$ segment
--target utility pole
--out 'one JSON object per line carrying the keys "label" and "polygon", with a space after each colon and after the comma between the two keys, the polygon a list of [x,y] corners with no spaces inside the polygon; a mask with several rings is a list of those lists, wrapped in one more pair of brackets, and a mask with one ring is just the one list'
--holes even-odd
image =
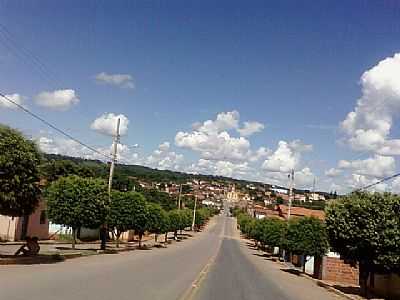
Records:
{"label": "utility pole", "polygon": [[316,181],[315,176],[313,180],[312,195],[312,200],[310,201],[314,201],[315,199],[315,189]]}
{"label": "utility pole", "polygon": [[[109,205],[111,202],[111,195],[112,183],[115,165],[117,161],[117,149],[120,139],[119,128],[120,130],[120,118],[118,118],[116,127],[116,131],[114,136],[113,138],[112,155],[112,159],[110,167],[108,186],[108,191]],[[106,248],[107,234],[107,226],[108,225],[104,224],[101,230],[102,230],[101,239],[101,250],[105,250]]]}
{"label": "utility pole", "polygon": [[289,175],[290,182],[289,191],[289,198],[288,213],[287,217],[288,221],[289,221],[291,213],[291,209],[292,203],[293,194],[294,176],[294,169],[291,169],[291,171]]}
{"label": "utility pole", "polygon": [[[294,169],[291,169],[289,176],[288,174],[289,182],[289,201],[288,208],[287,221],[287,226],[289,226],[289,221],[291,214],[292,199],[294,182]],[[286,253],[286,252],[283,248],[282,255],[283,261],[285,261]]]}
{"label": "utility pole", "polygon": [[178,208],[180,211],[181,207],[181,198],[182,188],[182,184],[180,184],[179,194],[178,199]]}
{"label": "utility pole", "polygon": [[196,214],[197,199],[197,195],[195,193],[195,200],[193,213],[192,228],[191,227],[192,231],[194,231],[195,222]]}

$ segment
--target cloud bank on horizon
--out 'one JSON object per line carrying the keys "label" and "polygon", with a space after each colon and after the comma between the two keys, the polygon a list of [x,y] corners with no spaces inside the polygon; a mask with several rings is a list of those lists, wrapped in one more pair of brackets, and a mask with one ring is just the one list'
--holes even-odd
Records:
{"label": "cloud bank on horizon", "polygon": [[[400,113],[400,52],[383,59],[362,74],[360,79],[361,95],[354,107],[339,124],[341,130],[340,147],[347,147],[357,154],[368,155],[366,159],[338,160],[337,165],[321,170],[316,170],[303,158],[308,154],[318,150],[318,145],[309,144],[299,139],[278,141],[276,145],[264,145],[255,147],[252,140],[255,135],[269,128],[263,122],[252,120],[242,120],[238,110],[218,112],[213,119],[195,121],[190,130],[178,130],[173,141],[161,141],[158,147],[148,154],[139,154],[137,150],[122,143],[118,147],[120,161],[124,163],[141,164],[155,168],[176,170],[186,172],[219,175],[283,185],[287,185],[287,173],[294,168],[297,187],[309,188],[316,177],[324,190],[337,190],[342,193],[377,181],[396,172],[396,156],[400,155],[400,139],[394,137],[394,125]],[[43,91],[34,96],[34,104],[44,108],[59,111],[66,111],[82,102],[74,89],[61,89],[52,91]],[[79,156],[86,158],[102,159],[95,154],[72,141],[47,135],[39,135],[37,139],[39,146],[44,152]],[[106,112],[89,123],[87,127],[103,135],[112,136],[115,132],[116,119],[121,118],[120,134],[125,136],[128,132],[129,117],[123,114]],[[95,76],[96,82],[122,88],[134,89],[133,76],[126,74],[110,74],[103,72]],[[400,178],[388,183],[378,184],[375,189],[381,191],[391,188],[394,192],[400,192]],[[25,105],[27,97],[14,93],[7,96],[17,103]],[[11,105],[1,98],[0,109],[14,109]],[[179,150],[190,151],[196,159],[187,159]],[[108,155],[110,151],[109,147],[98,147],[99,151]]]}

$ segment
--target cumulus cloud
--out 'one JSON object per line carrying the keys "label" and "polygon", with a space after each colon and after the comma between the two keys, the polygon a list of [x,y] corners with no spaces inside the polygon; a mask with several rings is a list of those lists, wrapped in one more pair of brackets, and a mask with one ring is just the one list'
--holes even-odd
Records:
{"label": "cumulus cloud", "polygon": [[[15,94],[11,94],[5,95],[6,97],[16,103],[16,104],[23,105],[23,103],[24,99],[26,98],[17,93],[13,93]],[[13,109],[17,109],[18,107],[14,104],[2,97],[0,97],[0,108]]]}
{"label": "cumulus cloud", "polygon": [[[352,174],[350,178],[347,179],[347,184],[352,190],[362,188],[368,185],[377,183],[379,179],[368,177],[363,175],[357,174]],[[368,189],[368,191],[385,192],[388,188],[388,184],[386,183],[379,183]]]}
{"label": "cumulus cloud", "polygon": [[353,173],[359,175],[374,177],[378,177],[378,178],[387,176],[393,174],[395,171],[396,165],[394,157],[387,156],[375,155],[374,156],[364,160],[356,160],[350,161],[344,160],[340,160],[338,164],[338,169],[345,169],[349,170]]}
{"label": "cumulus cloud", "polygon": [[90,124],[90,128],[102,134],[113,136],[115,133],[117,124],[117,120],[120,119],[120,135],[124,135],[127,133],[128,129],[129,120],[125,115],[121,114],[117,115],[113,113],[105,113],[93,121],[91,125]]}
{"label": "cumulus cloud", "polygon": [[[104,147],[96,147],[97,153],[87,148],[72,140],[64,138],[58,137],[41,136],[36,139],[36,141],[39,147],[45,153],[65,155],[75,157],[105,161],[111,154],[113,145],[108,146]],[[139,156],[132,148],[127,145],[123,144],[118,144],[117,149],[117,157],[119,162],[126,164],[136,164],[142,162]]]}
{"label": "cumulus cloud", "polygon": [[150,167],[161,169],[166,169],[179,170],[183,167],[182,165],[184,158],[182,154],[178,154],[174,151],[170,151],[170,142],[164,142],[158,146],[158,149],[154,150],[152,154],[145,159],[144,164]]}
{"label": "cumulus cloud", "polygon": [[[179,147],[186,148],[199,153],[202,158],[208,160],[218,160],[236,162],[251,160],[256,161],[265,157],[269,150],[264,147],[260,147],[256,152],[252,151],[249,140],[245,137],[260,130],[265,126],[257,122],[244,122],[244,126],[240,129],[240,114],[236,111],[222,112],[217,115],[215,120],[207,120],[203,122],[197,122],[192,125],[193,131],[189,132],[179,131],[175,137],[175,144]],[[236,137],[231,134],[236,131],[241,132],[242,136]]]}
{"label": "cumulus cloud", "polygon": [[[42,151],[46,153],[55,154],[66,155],[76,157],[81,157],[87,159],[99,159],[103,160],[104,156],[101,155],[90,150],[76,142],[72,140],[63,138],[55,138],[44,136],[42,136],[37,139],[37,143],[39,147]],[[106,152],[102,149],[98,149],[98,151],[105,154],[105,155],[109,155],[110,151]]]}
{"label": "cumulus cloud", "polygon": [[299,165],[300,159],[300,153],[294,151],[290,144],[285,141],[279,141],[277,150],[271,154],[264,162],[262,166],[263,169],[270,172],[279,172],[288,173],[291,169],[295,169]]}
{"label": "cumulus cloud", "polygon": [[215,161],[204,159],[199,159],[198,162],[191,165],[186,169],[187,172],[194,173],[208,174],[218,176],[232,177],[239,178],[245,176],[250,169],[247,162],[239,163],[235,163],[228,161]]}
{"label": "cumulus cloud", "polygon": [[[294,172],[294,176],[295,180],[294,183],[296,188],[301,188],[310,189],[313,182],[316,177],[308,166]],[[263,175],[263,180],[261,181],[267,182],[273,184],[284,186],[288,186],[289,184],[288,172],[278,172],[266,171]]]}
{"label": "cumulus cloud", "polygon": [[134,89],[135,87],[134,83],[133,78],[131,75],[127,74],[107,74],[106,72],[102,72],[96,75],[95,76],[96,82],[103,84],[105,84],[119,87],[123,88]]}
{"label": "cumulus cloud", "polygon": [[228,160],[237,161],[246,160],[250,154],[250,142],[246,139],[242,137],[237,138],[231,137],[229,133],[225,131],[214,134],[209,134],[199,131],[195,131],[190,133],[184,132],[179,132],[176,134],[175,141],[176,145],[180,147],[187,148],[200,153],[203,158],[211,160]]}
{"label": "cumulus cloud", "polygon": [[63,111],[67,110],[73,106],[79,103],[80,100],[73,89],[63,89],[65,90],[45,91],[38,94],[35,99],[37,105],[51,109]]}
{"label": "cumulus cloud", "polygon": [[249,122],[245,121],[243,127],[238,129],[237,130],[241,136],[246,136],[244,137],[250,136],[255,133],[262,131],[265,127],[264,124],[255,121]]}
{"label": "cumulus cloud", "polygon": [[238,127],[240,115],[237,111],[232,111],[230,112],[222,112],[218,114],[216,120],[208,120],[202,123],[195,123],[194,125],[194,129],[200,132],[207,134],[216,134],[222,131],[233,129]]}
{"label": "cumulus cloud", "polygon": [[288,144],[291,149],[296,152],[311,152],[313,149],[313,145],[309,144],[306,144],[301,141],[302,140],[297,139],[292,141]]}
{"label": "cumulus cloud", "polygon": [[340,176],[343,172],[343,170],[334,168],[330,168],[329,170],[325,171],[325,176],[330,177],[335,177]]}
{"label": "cumulus cloud", "polygon": [[347,115],[346,119],[341,123],[341,127],[345,134],[348,142],[353,149],[361,151],[371,151],[376,153],[385,154],[396,155],[400,154],[400,140],[388,140],[394,119],[400,113],[400,52],[391,57],[386,58],[370,69],[363,73],[360,80],[362,95],[358,100],[355,109]]}

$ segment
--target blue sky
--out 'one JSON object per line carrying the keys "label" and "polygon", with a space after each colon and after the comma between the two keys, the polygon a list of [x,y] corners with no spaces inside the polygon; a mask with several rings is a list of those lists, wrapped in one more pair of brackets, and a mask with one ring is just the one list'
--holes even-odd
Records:
{"label": "blue sky", "polygon": [[[320,189],[344,191],[372,182],[397,170],[398,113],[400,109],[400,82],[392,79],[400,76],[398,60],[394,55],[400,51],[400,4],[396,1],[115,1],[40,1],[1,1],[0,6],[0,92],[16,97],[28,108],[85,142],[109,154],[110,137],[106,133],[108,119],[102,118],[104,127],[90,128],[95,119],[109,113],[122,114],[129,120],[127,134],[122,137],[121,159],[154,167],[218,174],[285,184],[287,169],[293,167],[298,173],[296,186],[309,188],[315,176]],[[45,151],[87,156],[92,154],[70,143],[21,111],[0,105],[0,121],[20,129],[37,140]],[[357,100],[361,97],[367,105],[384,105],[385,109],[372,115],[362,104],[354,124],[342,127],[341,123],[351,111],[357,111]],[[240,137],[240,130],[246,121],[263,123],[264,130]],[[212,132],[198,124],[193,129],[192,124],[216,119],[219,113],[223,122],[215,122]],[[371,119],[390,122],[389,130],[371,124]],[[363,85],[360,81],[361,76],[370,69],[377,70]],[[386,190],[400,188],[400,181],[379,187]],[[386,58],[390,58],[387,67],[372,69]],[[383,88],[375,84],[381,76],[388,85]],[[372,85],[376,94],[362,98]],[[137,149],[123,147],[138,143]],[[264,153],[256,154],[260,147],[265,147]],[[178,131],[186,134],[178,137]]]}

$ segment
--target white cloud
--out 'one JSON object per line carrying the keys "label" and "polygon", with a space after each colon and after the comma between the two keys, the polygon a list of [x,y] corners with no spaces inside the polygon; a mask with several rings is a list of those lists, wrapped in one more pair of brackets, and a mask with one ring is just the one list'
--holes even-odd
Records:
{"label": "white cloud", "polygon": [[345,120],[341,123],[341,127],[347,136],[347,140],[352,148],[359,151],[371,151],[383,154],[400,154],[400,140],[392,140],[388,139],[393,123],[393,119],[400,113],[400,53],[396,53],[393,57],[389,57],[381,61],[375,66],[365,72],[360,79],[362,95],[353,111],[348,114]]}
{"label": "white cloud", "polygon": [[240,129],[239,126],[240,114],[236,111],[222,112],[217,115],[215,120],[207,120],[202,123],[198,122],[192,124],[193,131],[189,132],[185,132],[181,131],[176,134],[175,139],[175,144],[179,147],[186,148],[199,153],[201,158],[208,160],[218,160],[236,162],[243,162],[249,160],[254,162],[265,157],[268,150],[264,147],[260,147],[255,153],[251,150],[251,146],[249,140],[242,136],[238,137],[232,136],[231,131],[237,131],[242,133],[242,135],[249,135],[260,130],[260,126],[263,127],[262,123],[254,122],[244,122],[244,127]]}
{"label": "white cloud", "polygon": [[291,169],[295,169],[299,164],[300,160],[300,156],[299,152],[295,152],[286,141],[279,141],[277,150],[271,154],[264,162],[262,166],[263,169],[270,172],[279,172],[288,173]]}
{"label": "white cloud", "polygon": [[79,103],[80,100],[73,89],[66,89],[62,90],[56,90],[51,92],[49,91],[44,91],[38,94],[35,98],[37,105],[48,108],[56,110],[64,111]]}
{"label": "white cloud", "polygon": [[96,81],[99,83],[106,84],[123,88],[134,89],[135,87],[134,81],[132,76],[128,74],[108,74],[105,72],[101,72],[95,76]]}
{"label": "white cloud", "polygon": [[316,177],[313,173],[309,167],[305,167],[299,171],[295,172],[295,177],[294,175],[295,180],[295,184],[297,188],[306,188],[310,189],[311,185],[312,185],[314,180]]}
{"label": "white cloud", "polygon": [[[306,189],[310,189],[316,176],[313,173],[309,167],[305,167],[295,172],[294,181],[294,187]],[[262,174],[262,181],[267,183],[274,184],[282,186],[288,186],[289,184],[288,172],[275,172],[267,171]]]}
{"label": "white cloud", "polygon": [[150,167],[161,169],[165,169],[180,170],[183,168],[182,164],[184,160],[183,154],[178,154],[174,151],[170,151],[170,142],[164,142],[158,146],[158,149],[154,150],[152,154],[150,155],[144,160],[144,164]]}
{"label": "white cloud", "polygon": [[195,131],[190,133],[184,132],[178,132],[175,138],[175,142],[177,146],[187,148],[200,153],[201,157],[210,160],[219,160],[242,161],[248,158],[250,154],[250,142],[246,139],[242,137],[236,138],[230,136],[228,132],[224,131],[216,134],[209,134],[199,131]]}
{"label": "white cloud", "polygon": [[[43,152],[47,153],[65,155],[76,157],[80,157],[88,159],[97,159],[104,160],[103,156],[90,150],[76,142],[72,140],[63,138],[54,138],[42,136],[37,139],[37,143],[39,147]],[[104,149],[96,149],[100,152],[106,154],[104,155],[109,155],[110,152],[104,151]]]}
{"label": "white cloud", "polygon": [[391,186],[392,190],[392,192],[396,194],[400,194],[400,177],[396,177],[392,182]]}
{"label": "white cloud", "polygon": [[[363,175],[357,174],[352,174],[350,178],[347,181],[348,186],[349,186],[354,190],[366,187],[367,185],[374,184],[378,182],[378,178],[371,178]],[[368,189],[368,191],[385,192],[388,188],[388,184],[386,183],[379,183]]]}
{"label": "white cloud", "polygon": [[250,168],[247,162],[239,163],[235,163],[228,161],[215,161],[204,159],[199,159],[197,163],[195,163],[188,167],[185,171],[192,173],[196,173],[207,174],[218,176],[233,177],[238,178],[246,176]]}
{"label": "white cloud", "polygon": [[[17,93],[13,93],[15,94],[11,94],[5,95],[5,96],[17,104],[22,105],[25,98],[26,97],[24,97]],[[0,108],[15,109],[19,108],[14,104],[0,96]]]}
{"label": "white cloud", "polygon": [[340,176],[343,172],[344,171],[339,169],[333,168],[328,169],[330,170],[325,171],[325,176],[330,177],[335,177]]}
{"label": "white cloud", "polygon": [[244,126],[241,128],[237,129],[237,130],[241,136],[246,136],[244,137],[250,136],[255,133],[262,131],[265,127],[264,124],[255,121],[249,122],[245,121],[247,122],[244,122]]}
{"label": "white cloud", "polygon": [[197,123],[193,124],[194,129],[205,134],[218,134],[219,132],[237,128],[239,124],[239,120],[240,116],[238,112],[236,111],[232,111],[230,112],[222,112],[218,114],[216,120],[208,120],[201,124],[202,123]]}
{"label": "white cloud", "polygon": [[380,178],[385,176],[392,175],[395,171],[396,166],[395,159],[389,156],[373,155],[375,156],[364,160],[357,160],[351,161],[343,160],[339,161],[338,166],[339,169],[349,169],[352,173],[365,176],[371,176]]}
{"label": "white cloud", "polygon": [[93,121],[91,125],[90,124],[90,128],[98,132],[103,134],[112,136],[115,135],[118,117],[120,120],[120,135],[124,135],[127,133],[128,129],[129,120],[125,115],[121,114],[117,115],[113,113],[105,113]]}
{"label": "white cloud", "polygon": [[266,159],[270,154],[271,156],[272,151],[270,149],[263,147],[261,147],[255,151],[256,152],[252,154],[249,159],[251,162],[255,162],[259,160]]}
{"label": "white cloud", "polygon": [[313,151],[313,145],[309,144],[306,144],[301,141],[302,140],[297,139],[292,141],[289,143],[289,147],[294,150],[292,151],[299,152],[309,152]]}

